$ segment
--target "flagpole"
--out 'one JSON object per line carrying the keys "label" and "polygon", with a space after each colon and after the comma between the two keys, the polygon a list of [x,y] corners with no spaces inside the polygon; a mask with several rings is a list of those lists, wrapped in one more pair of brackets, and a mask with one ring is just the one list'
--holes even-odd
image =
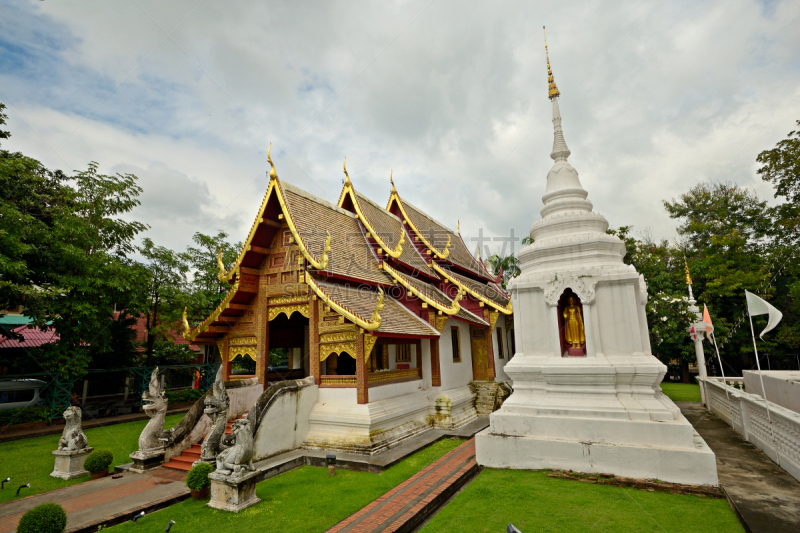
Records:
{"label": "flagpole", "polygon": [[768,421],[770,427],[773,444],[776,454],[776,462],[780,467],[780,460],[779,451],[775,440],[774,431],[767,399],[766,396],[766,391],[763,380],[763,375],[760,366],[752,320],[752,316],[750,313],[750,307],[748,301],[748,316],[749,318],[755,354],[762,390]]}
{"label": "flagpole", "polygon": [[725,387],[726,397],[730,403],[729,393],[727,388],[727,384],[725,380],[724,372],[718,347],[716,341],[715,335],[712,331],[709,335],[714,344],[719,364],[720,364],[720,371],[722,375],[724,388]]}

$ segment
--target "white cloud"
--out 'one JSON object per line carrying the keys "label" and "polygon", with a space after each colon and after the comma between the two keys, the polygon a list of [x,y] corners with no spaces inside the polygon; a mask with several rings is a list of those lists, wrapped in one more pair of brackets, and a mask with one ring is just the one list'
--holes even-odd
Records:
{"label": "white cloud", "polygon": [[785,136],[800,116],[800,32],[800,4],[789,1],[765,4],[744,0],[704,4],[650,0],[630,3],[433,2],[426,0],[365,5],[338,2],[247,4],[195,0],[182,3],[145,2],[113,5],[100,2],[36,2],[12,12],[18,46],[43,48],[36,38],[36,27],[62,37],[49,56],[32,54],[0,69],[0,95],[10,107],[13,137],[6,145],[44,159],[51,150],[21,122],[23,118],[52,146],[64,142],[46,163],[63,168],[96,160],[105,168],[135,169],[147,191],[141,216],[153,226],[153,240],[181,248],[195,231],[226,229],[236,241],[245,235],[265,187],[266,144],[275,141],[273,155],[281,177],[333,202],[338,196],[343,156],[356,186],[379,203],[387,201],[390,168],[402,195],[451,227],[460,219],[464,236],[506,234],[511,226],[523,235],[538,216],[553,144],[540,25],[547,23],[551,63],[561,92],[565,135],[589,197],[612,224],[649,228],[657,236],[674,236],[673,226],[660,202],[679,195],[701,179],[732,180],[756,189],[763,198],[772,191],[755,176],[755,156]]}

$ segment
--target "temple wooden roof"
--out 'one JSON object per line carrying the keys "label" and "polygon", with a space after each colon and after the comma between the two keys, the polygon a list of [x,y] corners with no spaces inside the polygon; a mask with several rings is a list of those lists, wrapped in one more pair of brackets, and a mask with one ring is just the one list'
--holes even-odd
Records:
{"label": "temple wooden roof", "polygon": [[504,314],[511,314],[510,299],[480,262],[471,255],[461,237],[412,205],[402,201],[393,186],[389,206],[385,209],[356,191],[348,174],[337,206],[280,180],[273,166],[267,191],[240,253],[232,265],[226,268],[220,260],[220,279],[233,285],[218,308],[201,323],[193,327],[184,322],[185,339],[211,343],[226,335],[232,325],[243,317],[260,289],[260,276],[267,275],[265,259],[276,251],[270,247],[278,231],[291,230],[291,242],[283,243],[294,250],[290,265],[299,276],[296,286],[298,301],[317,296],[347,320],[376,335],[423,337],[439,336],[439,332],[425,319],[431,311],[484,327],[490,327],[485,318],[462,306],[461,301],[474,311],[485,305]]}

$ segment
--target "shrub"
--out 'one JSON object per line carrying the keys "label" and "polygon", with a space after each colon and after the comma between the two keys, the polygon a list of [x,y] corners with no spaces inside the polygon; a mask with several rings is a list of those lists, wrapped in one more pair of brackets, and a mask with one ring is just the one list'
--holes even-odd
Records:
{"label": "shrub", "polygon": [[84,464],[85,469],[92,473],[107,471],[113,461],[113,455],[110,450],[102,449],[97,449],[90,453]]}
{"label": "shrub", "polygon": [[65,511],[60,505],[53,503],[45,503],[27,511],[22,517],[17,527],[17,533],[61,533],[65,530],[67,522],[67,516]]}
{"label": "shrub", "polygon": [[201,398],[205,391],[198,389],[180,389],[182,390],[166,391],[166,397],[171,405],[173,404],[191,401],[195,401]]}
{"label": "shrub", "polygon": [[0,426],[33,422],[49,422],[51,414],[50,408],[45,406],[30,407],[14,409],[0,410]]}
{"label": "shrub", "polygon": [[188,475],[186,481],[187,486],[192,490],[199,491],[210,486],[211,483],[208,477],[209,474],[215,470],[213,464],[201,462],[192,467]]}

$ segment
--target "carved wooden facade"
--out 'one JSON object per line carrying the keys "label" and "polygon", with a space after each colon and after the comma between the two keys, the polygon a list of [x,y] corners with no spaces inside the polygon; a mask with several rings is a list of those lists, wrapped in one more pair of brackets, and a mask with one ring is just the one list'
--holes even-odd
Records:
{"label": "carved wooden facade", "polygon": [[[256,375],[261,382],[312,374],[320,387],[356,387],[359,404],[369,402],[369,387],[423,378],[421,356],[424,342],[431,355],[431,383],[440,386],[439,339],[448,319],[469,323],[475,381],[495,378],[491,334],[499,315],[512,313],[509,298],[480,262],[470,254],[459,235],[442,226],[416,208],[402,201],[393,184],[388,206],[383,209],[356,192],[347,174],[338,205],[333,205],[279,180],[273,165],[267,192],[240,255],[227,269],[220,260],[220,279],[231,284],[231,290],[217,309],[206,320],[192,328],[186,324],[185,337],[197,343],[218,345],[226,379],[236,379],[232,362],[247,358],[256,362]],[[288,349],[288,368],[276,371],[269,366],[270,348]]]}

